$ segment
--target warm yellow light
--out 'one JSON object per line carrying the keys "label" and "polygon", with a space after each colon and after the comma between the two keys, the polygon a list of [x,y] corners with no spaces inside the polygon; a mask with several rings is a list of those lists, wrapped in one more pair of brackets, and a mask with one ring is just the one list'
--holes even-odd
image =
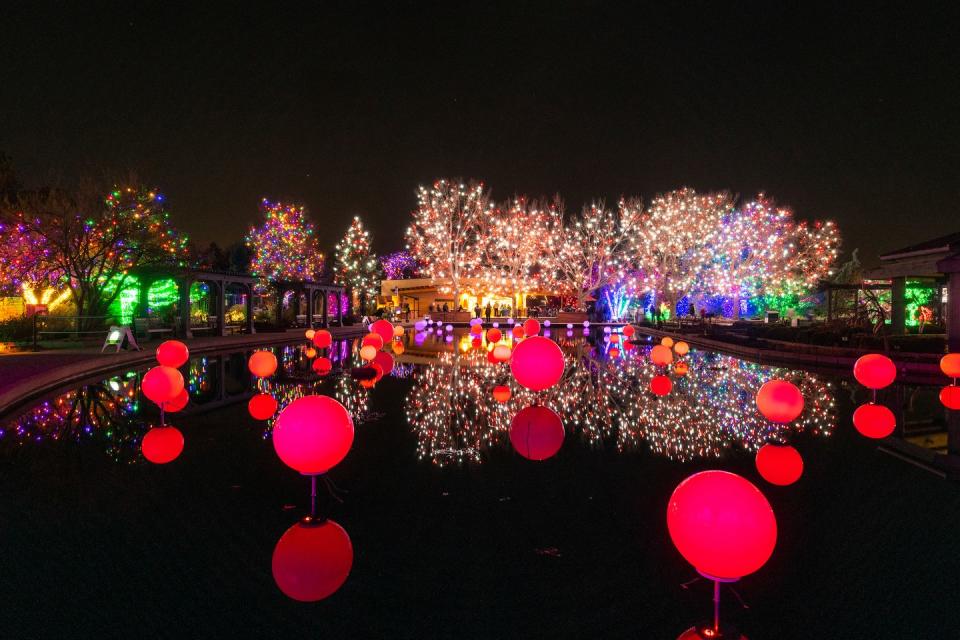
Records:
{"label": "warm yellow light", "polygon": [[35,291],[31,285],[27,283],[22,283],[22,293],[25,303],[31,305],[46,305],[48,311],[52,311],[63,302],[64,302],[69,295],[69,290],[64,290],[58,294],[55,288],[50,287],[46,288],[38,298]]}

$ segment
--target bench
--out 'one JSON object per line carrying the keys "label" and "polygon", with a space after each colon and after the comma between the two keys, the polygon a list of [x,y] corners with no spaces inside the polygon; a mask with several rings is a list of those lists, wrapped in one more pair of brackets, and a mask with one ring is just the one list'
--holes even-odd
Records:
{"label": "bench", "polygon": [[154,334],[160,335],[173,334],[175,330],[171,327],[163,325],[158,318],[149,317],[151,318],[136,318],[133,320],[134,330],[135,337],[151,338]]}

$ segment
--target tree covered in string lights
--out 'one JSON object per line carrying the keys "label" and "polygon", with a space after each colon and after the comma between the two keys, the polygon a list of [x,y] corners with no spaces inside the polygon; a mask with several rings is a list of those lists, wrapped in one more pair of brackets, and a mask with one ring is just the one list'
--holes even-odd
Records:
{"label": "tree covered in string lights", "polygon": [[443,292],[453,294],[456,306],[465,279],[476,276],[480,260],[480,248],[479,235],[489,204],[489,199],[482,183],[440,179],[429,188],[420,186],[417,195],[418,204],[413,213],[413,220],[406,233],[407,249],[420,265],[423,272]]}
{"label": "tree covered in string lights", "polygon": [[381,267],[384,273],[385,279],[392,280],[420,277],[420,267],[415,258],[408,251],[404,250],[388,254],[380,258]]}
{"label": "tree covered in string lights", "polygon": [[105,315],[109,306],[125,287],[135,268],[159,264],[185,265],[188,255],[187,238],[173,229],[163,196],[157,190],[140,187],[116,188],[106,196],[92,184],[74,191],[52,189],[19,194],[16,202],[7,204],[3,213],[5,239],[16,237],[16,246],[22,248],[25,258],[14,267],[23,279],[57,281],[68,287],[78,315],[88,318]]}
{"label": "tree covered in string lights", "polygon": [[250,228],[245,242],[251,248],[250,272],[259,278],[259,287],[264,288],[271,282],[287,280],[318,280],[324,271],[324,256],[319,246],[314,225],[308,221],[304,207],[270,202],[264,198],[260,208],[264,219],[261,225]]}
{"label": "tree covered in string lights", "polygon": [[345,235],[335,247],[334,282],[348,288],[356,302],[358,310],[362,313],[366,312],[371,301],[375,300],[378,290],[380,275],[379,264],[376,256],[372,249],[369,233],[364,227],[359,217],[355,216]]}
{"label": "tree covered in string lights", "polygon": [[570,218],[564,226],[559,248],[554,257],[552,267],[553,282],[560,292],[576,300],[577,309],[582,310],[586,308],[587,299],[595,294],[603,287],[619,282],[625,278],[630,270],[633,258],[631,247],[633,238],[640,229],[642,207],[627,206],[623,201],[614,212],[600,202],[583,208],[580,214]]}

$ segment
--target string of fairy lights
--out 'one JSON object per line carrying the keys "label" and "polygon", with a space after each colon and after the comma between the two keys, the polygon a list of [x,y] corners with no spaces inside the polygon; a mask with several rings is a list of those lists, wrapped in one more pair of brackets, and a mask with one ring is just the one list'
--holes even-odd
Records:
{"label": "string of fairy lights", "polygon": [[314,225],[307,219],[305,210],[302,206],[271,202],[264,198],[261,203],[261,210],[264,220],[260,226],[249,229],[246,240],[253,253],[250,264],[250,272],[259,278],[262,286],[270,282],[286,280],[318,280],[324,271],[324,255],[320,248]]}

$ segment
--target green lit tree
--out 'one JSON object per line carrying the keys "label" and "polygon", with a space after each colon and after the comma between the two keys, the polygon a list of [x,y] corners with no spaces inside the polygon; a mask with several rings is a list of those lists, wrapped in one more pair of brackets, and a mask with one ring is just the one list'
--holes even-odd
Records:
{"label": "green lit tree", "polygon": [[380,277],[380,264],[372,250],[369,232],[365,230],[360,218],[355,216],[345,235],[336,246],[335,251],[334,282],[348,288],[354,301],[355,308],[360,314],[370,310],[371,303],[377,295]]}

